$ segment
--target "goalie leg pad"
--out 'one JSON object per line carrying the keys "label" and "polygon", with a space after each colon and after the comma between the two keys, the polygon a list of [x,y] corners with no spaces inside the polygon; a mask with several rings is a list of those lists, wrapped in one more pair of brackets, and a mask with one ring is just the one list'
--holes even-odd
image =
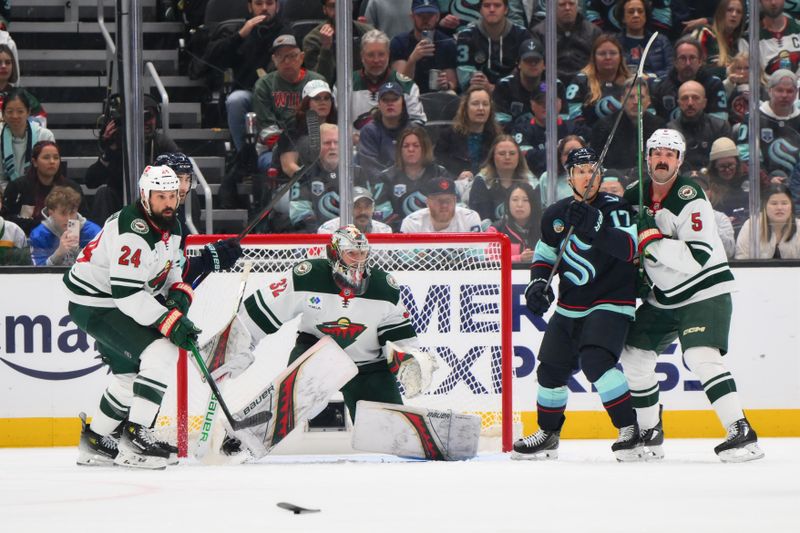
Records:
{"label": "goalie leg pad", "polygon": [[353,448],[362,451],[391,454],[400,456],[432,460],[464,460],[473,458],[477,455],[481,425],[481,416],[425,408],[365,401],[361,400],[358,405],[352,440]]}
{"label": "goalie leg pad", "polygon": [[238,419],[251,416],[264,410],[271,410],[272,416],[268,424],[239,431],[234,434],[250,451],[255,459],[263,457],[295,428],[306,420],[317,415],[327,406],[330,396],[340,389],[358,373],[357,367],[349,356],[329,337],[323,337],[274,379],[270,385],[260,393],[246,406],[233,416]]}

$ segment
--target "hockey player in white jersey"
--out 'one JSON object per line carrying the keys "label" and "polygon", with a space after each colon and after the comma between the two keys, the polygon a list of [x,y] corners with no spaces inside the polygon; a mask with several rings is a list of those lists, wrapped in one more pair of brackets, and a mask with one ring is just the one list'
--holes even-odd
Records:
{"label": "hockey player in white jersey", "polygon": [[165,468],[172,449],[155,438],[152,427],[176,364],[179,347],[189,349],[200,332],[186,316],[193,295],[191,287],[182,282],[180,265],[182,258],[180,225],[175,216],[178,205],[179,179],[168,166],[148,166],[139,179],[140,199],[110,217],[99,234],[82,251],[76,263],[64,276],[69,302],[69,313],[76,325],[95,339],[101,356],[111,369],[110,383],[104,392],[90,426],[84,425],[79,448],[78,465],[112,464],[143,468]]}
{"label": "hockey player in white jersey", "polygon": [[[663,458],[663,433],[660,413],[658,380],[656,376],[657,357],[675,338],[680,339],[685,364],[702,382],[705,393],[727,432],[727,439],[714,449],[723,462],[739,462],[761,458],[764,454],[758,446],[756,434],[744,416],[733,377],[725,368],[722,357],[727,351],[732,307],[731,292],[734,286],[734,279],[728,265],[723,245],[717,231],[713,209],[699,185],[677,175],[686,150],[685,142],[679,131],[659,128],[646,142],[647,169],[651,178],[642,184],[644,212],[639,215],[639,257],[651,286],[643,304],[638,308],[620,360],[629,383],[640,429],[650,458]],[[631,205],[639,203],[638,184],[632,184],[624,196]]]}
{"label": "hockey player in white jersey", "polygon": [[[355,364],[350,378],[332,390],[340,388],[351,417],[355,421],[357,401],[364,400],[398,405],[403,403],[398,383],[402,383],[405,397],[413,397],[423,392],[429,386],[436,367],[428,354],[420,350],[418,340],[409,315],[400,298],[400,288],[392,275],[376,267],[368,267],[370,245],[365,235],[352,224],[334,231],[326,250],[327,258],[301,261],[282,278],[258,290],[246,299],[238,317],[251,336],[253,346],[280,329],[283,324],[300,315],[296,343],[288,358],[289,367],[321,339],[328,336],[353,360],[345,362],[351,367]],[[290,407],[283,408],[280,397],[275,400],[278,404],[263,447],[257,457],[266,453],[296,425],[297,420]],[[232,377],[243,371],[253,360],[241,359],[229,361]],[[399,347],[388,360],[383,351],[389,341]],[[302,392],[294,392],[295,403],[301,403]],[[225,452],[235,448],[228,440],[224,446]],[[303,383],[291,385],[298,391],[303,388]],[[323,406],[327,404],[327,397],[322,396]],[[229,369],[222,367],[217,373],[223,373]],[[275,352],[274,357],[286,357]]]}

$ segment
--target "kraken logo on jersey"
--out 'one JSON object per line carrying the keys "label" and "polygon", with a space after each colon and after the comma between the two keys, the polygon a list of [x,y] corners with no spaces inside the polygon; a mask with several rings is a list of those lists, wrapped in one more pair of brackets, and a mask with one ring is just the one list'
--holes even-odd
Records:
{"label": "kraken logo on jersey", "polygon": [[581,286],[587,284],[597,275],[594,267],[590,261],[580,255],[580,251],[586,251],[590,249],[591,245],[585,243],[574,235],[572,235],[563,255],[563,262],[574,270],[576,273],[569,271],[565,271],[562,275],[575,285]]}
{"label": "kraken logo on jersey", "polygon": [[560,219],[556,218],[553,222],[553,230],[557,233],[561,233],[565,230],[565,226],[564,222]]}
{"label": "kraken logo on jersey", "polygon": [[778,167],[786,171],[787,174],[791,174],[798,159],[798,155],[800,152],[800,147],[795,146],[785,138],[780,138],[768,146],[767,153],[768,160],[772,163],[771,167]]}
{"label": "kraken logo on jersey", "polygon": [[402,209],[405,216],[409,215],[426,207],[426,197],[419,191],[415,191],[408,195],[403,201],[403,205]]}
{"label": "kraken logo on jersey", "polygon": [[393,188],[393,195],[398,198],[402,198],[401,197],[406,194],[407,188],[406,184],[396,184]]}
{"label": "kraken logo on jersey", "polygon": [[339,216],[339,194],[333,191],[329,191],[322,196],[318,204],[318,208],[323,220],[328,220]]}
{"label": "kraken logo on jersey", "polygon": [[351,322],[347,317],[342,317],[336,321],[325,322],[316,326],[319,331],[333,338],[342,349],[344,349],[351,345],[366,329],[366,325]]}

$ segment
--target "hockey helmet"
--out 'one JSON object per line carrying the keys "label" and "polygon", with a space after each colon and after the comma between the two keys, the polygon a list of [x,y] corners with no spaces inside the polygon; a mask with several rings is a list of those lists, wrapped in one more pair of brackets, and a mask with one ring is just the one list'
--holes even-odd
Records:
{"label": "hockey helmet", "polygon": [[173,153],[165,153],[158,156],[154,162],[154,166],[168,166],[177,174],[188,174],[193,175],[194,172],[192,162],[188,156],[181,152],[175,152]]}
{"label": "hockey helmet", "polygon": [[155,191],[179,191],[180,182],[176,174],[169,166],[147,166],[144,170],[139,180],[139,191],[142,204],[147,214],[152,216],[149,202],[150,198],[150,192]]}
{"label": "hockey helmet", "polygon": [[332,234],[331,239],[326,248],[328,260],[332,268],[334,281],[342,290],[351,290],[357,295],[363,294],[366,290],[368,282],[369,270],[367,263],[370,251],[370,245],[365,235],[355,226],[351,224],[338,229]]}
{"label": "hockey helmet", "polygon": [[653,149],[660,148],[667,148],[678,152],[678,168],[683,162],[686,149],[686,144],[684,138],[680,132],[674,129],[662,128],[654,131],[648,139],[646,143],[646,157],[649,164],[650,154]]}
{"label": "hockey helmet", "polygon": [[571,174],[571,169],[575,166],[586,164],[597,164],[599,160],[596,152],[592,148],[586,147],[582,147],[570,151],[567,157],[565,167],[569,174]]}

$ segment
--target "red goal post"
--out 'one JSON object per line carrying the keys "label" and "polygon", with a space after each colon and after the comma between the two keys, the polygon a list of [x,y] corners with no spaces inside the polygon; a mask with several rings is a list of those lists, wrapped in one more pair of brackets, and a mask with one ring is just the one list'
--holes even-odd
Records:
{"label": "red goal post", "polygon": [[[401,288],[401,298],[409,311],[422,346],[438,358],[439,366],[430,392],[407,403],[428,407],[481,414],[484,437],[500,437],[502,451],[511,450],[519,415],[514,409],[512,391],[512,292],[510,243],[505,235],[497,233],[431,233],[427,234],[368,234],[372,249],[369,263],[392,273]],[[329,234],[265,234],[248,236],[242,241],[243,255],[231,272],[210,275],[195,290],[195,298],[189,316],[203,331],[201,342],[219,331],[232,317],[240,272],[246,260],[252,264],[245,295],[250,294],[305,259],[324,258]],[[179,361],[174,400],[166,401],[157,425],[174,428],[181,455],[185,456],[194,434],[199,433],[208,399],[208,386],[198,382],[197,371],[183,352]],[[229,236],[221,235],[190,235],[186,243],[186,256],[197,255],[204,245]],[[222,391],[233,412],[242,406],[250,397],[233,384]],[[279,366],[266,372],[262,386],[281,370]],[[273,352],[282,349],[270,342]],[[256,349],[256,365],[262,358]]]}

